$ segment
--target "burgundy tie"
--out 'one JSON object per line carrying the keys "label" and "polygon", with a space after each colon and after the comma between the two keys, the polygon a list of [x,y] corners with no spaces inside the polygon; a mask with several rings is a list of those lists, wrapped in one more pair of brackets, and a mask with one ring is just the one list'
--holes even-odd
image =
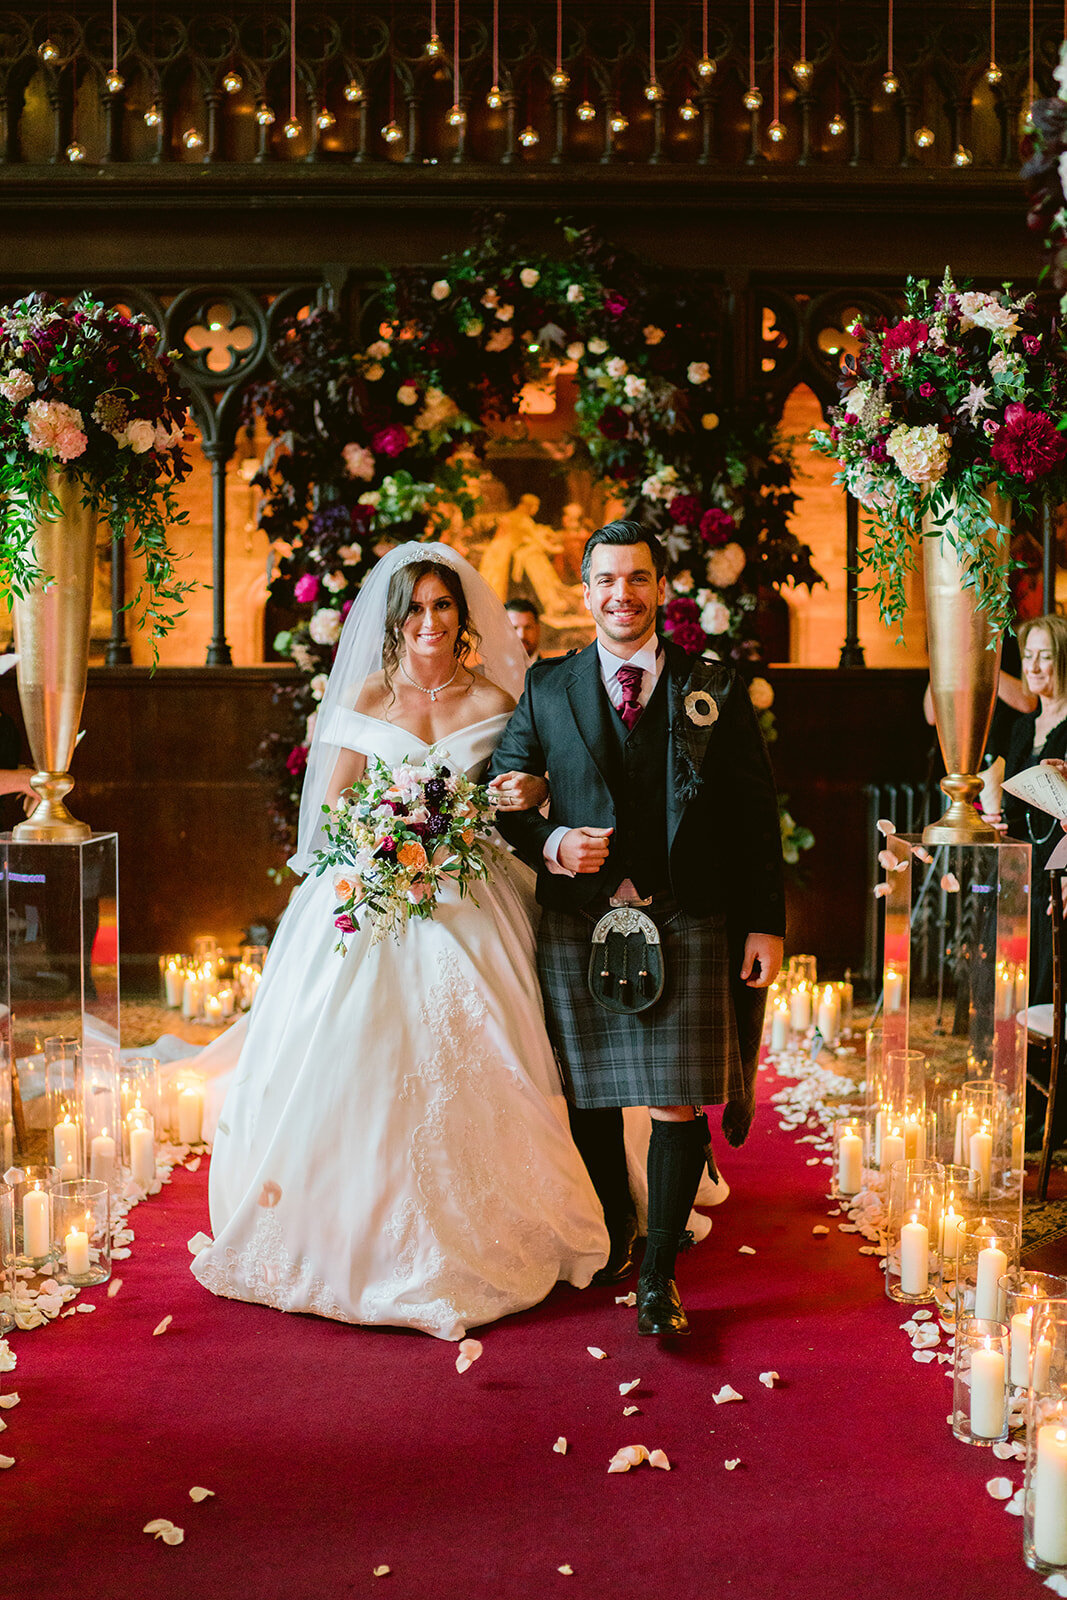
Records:
{"label": "burgundy tie", "polygon": [[623,699],[619,711],[627,730],[632,730],[642,713],[643,708],[640,702],[640,693],[646,669],[625,662],[616,670],[616,678],[622,689]]}

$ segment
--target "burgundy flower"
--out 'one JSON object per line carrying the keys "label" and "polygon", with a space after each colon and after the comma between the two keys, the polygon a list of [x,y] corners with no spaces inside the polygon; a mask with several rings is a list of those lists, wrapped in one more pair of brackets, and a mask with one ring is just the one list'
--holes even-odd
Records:
{"label": "burgundy flower", "polygon": [[605,438],[612,440],[622,439],[628,435],[630,427],[629,420],[623,411],[617,406],[610,405],[605,407],[598,421],[598,429]]}
{"label": "burgundy flower", "polygon": [[702,515],[700,526],[701,535],[705,542],[712,546],[722,546],[729,542],[736,528],[735,519],[728,513],[716,507],[712,507]]}
{"label": "burgundy flower", "polygon": [[342,603],[341,610],[341,614],[342,620],[346,618],[353,604],[352,599],[347,599]]}
{"label": "burgundy flower", "polygon": [[669,513],[676,525],[690,529],[695,528],[700,520],[701,512],[701,503],[699,497],[689,494],[682,494],[674,497],[670,502],[668,508]]}
{"label": "burgundy flower", "polygon": [[907,351],[914,353],[919,347],[927,342],[929,335],[929,327],[927,323],[918,319],[904,319],[893,328],[888,329],[884,335],[882,343],[882,365],[885,372],[891,374],[895,369],[894,357],[900,352]]}
{"label": "burgundy flower", "polygon": [[1042,341],[1040,336],[1030,335],[1024,335],[1022,339],[1023,348],[1027,354],[1036,354],[1041,350]]}
{"label": "burgundy flower", "polygon": [[409,440],[406,428],[399,424],[393,423],[380,429],[371,436],[370,447],[375,454],[390,457],[399,456],[408,446]]}
{"label": "burgundy flower", "polygon": [[697,655],[702,653],[707,646],[708,641],[706,635],[698,622],[688,621],[681,623],[671,631],[672,641],[689,654]]}
{"label": "burgundy flower", "polygon": [[857,423],[858,419],[855,414],[846,411],[842,418],[842,426],[853,426]]}
{"label": "burgundy flower", "polygon": [[343,933],[353,933],[357,931],[357,926],[350,915],[346,914],[342,914],[334,919],[334,926]]}
{"label": "burgundy flower", "polygon": [[919,384],[919,395],[924,398],[930,398],[934,396],[936,391],[934,385],[928,381]]}
{"label": "burgundy flower", "polygon": [[294,586],[294,598],[299,604],[312,603],[317,599],[320,586],[319,578],[315,575],[310,573],[305,573],[299,578]]}
{"label": "burgundy flower", "polygon": [[885,443],[882,438],[877,438],[871,444],[867,452],[870,459],[876,462],[883,462],[887,460],[887,451]]}
{"label": "burgundy flower", "polygon": [[1067,446],[1049,416],[1043,412],[1030,412],[1021,402],[1007,406],[1003,424],[997,432],[991,448],[992,457],[1010,474],[1021,476],[1028,484],[1052,471],[1067,457]]}
{"label": "burgundy flower", "polygon": [[668,628],[675,628],[681,624],[698,621],[700,613],[699,607],[693,598],[685,597],[673,597],[665,606],[665,621]]}
{"label": "burgundy flower", "polygon": [[370,527],[374,516],[374,507],[364,504],[357,504],[350,509],[350,524],[352,532],[358,535],[365,533]]}
{"label": "burgundy flower", "polygon": [[605,299],[604,308],[612,317],[620,317],[628,308],[629,303],[626,298],[616,293],[610,293]]}
{"label": "burgundy flower", "polygon": [[298,745],[291,750],[286,762],[286,767],[291,776],[299,776],[306,768],[308,756],[308,747],[304,745]]}

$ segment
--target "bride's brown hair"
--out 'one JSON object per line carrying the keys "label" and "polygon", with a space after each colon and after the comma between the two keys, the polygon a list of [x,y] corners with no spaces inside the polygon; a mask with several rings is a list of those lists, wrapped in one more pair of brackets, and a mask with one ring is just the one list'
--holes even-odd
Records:
{"label": "bride's brown hair", "polygon": [[387,598],[382,662],[386,686],[394,696],[393,677],[398,668],[403,640],[403,625],[409,613],[415,589],[423,577],[434,576],[440,580],[456,603],[459,619],[459,629],[454,647],[454,654],[460,666],[466,667],[469,659],[480,643],[480,638],[470,619],[468,605],[459,574],[448,564],[428,558],[400,565],[391,576]]}

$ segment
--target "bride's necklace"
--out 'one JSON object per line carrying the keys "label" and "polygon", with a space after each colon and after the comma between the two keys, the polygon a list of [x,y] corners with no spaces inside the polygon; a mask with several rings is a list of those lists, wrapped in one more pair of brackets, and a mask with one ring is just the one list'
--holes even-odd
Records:
{"label": "bride's necklace", "polygon": [[408,682],[420,692],[427,694],[430,698],[431,702],[435,702],[439,694],[453,683],[458,673],[460,665],[458,661],[452,675],[445,683],[429,688],[423,686],[415,681],[407,671],[402,660],[399,663],[401,671]]}

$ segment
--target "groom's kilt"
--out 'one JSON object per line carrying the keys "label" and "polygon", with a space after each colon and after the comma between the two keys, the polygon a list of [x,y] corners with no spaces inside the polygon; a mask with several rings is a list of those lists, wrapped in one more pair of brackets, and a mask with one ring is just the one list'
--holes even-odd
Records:
{"label": "groom's kilt", "polygon": [[663,994],[653,1007],[634,1013],[608,1012],[590,994],[587,979],[593,927],[608,906],[597,903],[591,910],[573,913],[544,908],[538,934],[538,965],[548,1030],[556,1051],[568,1096],[579,1107],[701,1105],[745,1098],[746,1088],[730,986],[730,957],[725,913],[700,918],[681,911],[673,900],[659,898],[646,910],[660,929],[666,976]]}

